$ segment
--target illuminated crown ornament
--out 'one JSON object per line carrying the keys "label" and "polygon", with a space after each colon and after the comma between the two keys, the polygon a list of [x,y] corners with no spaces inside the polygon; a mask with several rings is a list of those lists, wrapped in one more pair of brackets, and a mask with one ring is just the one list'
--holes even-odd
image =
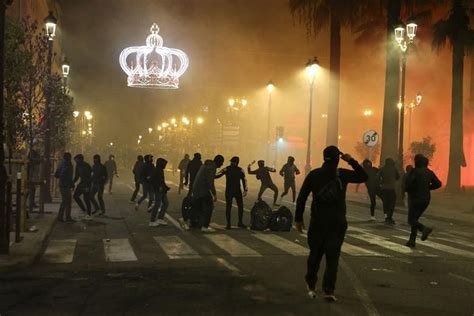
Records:
{"label": "illuminated crown ornament", "polygon": [[135,46],[126,48],[121,52],[119,60],[121,68],[128,76],[128,87],[148,88],[177,89],[179,85],[179,78],[186,70],[189,64],[189,60],[186,54],[182,51],[178,49],[164,47],[162,37],[158,35],[159,27],[155,22],[150,29],[151,32],[146,39],[146,46]]}

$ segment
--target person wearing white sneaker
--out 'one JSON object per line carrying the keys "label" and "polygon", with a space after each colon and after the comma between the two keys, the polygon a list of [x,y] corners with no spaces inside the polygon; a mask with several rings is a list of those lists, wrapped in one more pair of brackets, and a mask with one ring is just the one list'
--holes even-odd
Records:
{"label": "person wearing white sneaker", "polygon": [[[170,188],[166,185],[165,180],[164,171],[168,162],[162,158],[158,158],[156,161],[156,167],[153,175],[151,181],[154,190],[155,202],[151,210],[151,222],[158,222],[159,225],[168,225],[163,219],[166,213],[169,204],[167,194]],[[156,220],[157,216],[159,218]]]}
{"label": "person wearing white sneaker", "polygon": [[216,230],[214,228],[210,227],[202,227],[201,230],[202,232],[209,233],[216,232]]}
{"label": "person wearing white sneaker", "polygon": [[158,222],[159,221],[150,221],[149,224],[149,226],[154,227],[156,227],[160,225]]}

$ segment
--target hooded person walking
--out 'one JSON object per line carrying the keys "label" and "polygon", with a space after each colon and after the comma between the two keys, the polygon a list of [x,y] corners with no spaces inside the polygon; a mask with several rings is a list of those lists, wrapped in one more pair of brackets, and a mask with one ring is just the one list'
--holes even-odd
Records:
{"label": "hooded person walking", "polygon": [[164,171],[168,162],[162,158],[158,158],[156,162],[156,166],[152,178],[151,182],[153,187],[155,200],[154,204],[151,211],[151,216],[149,226],[157,226],[162,225],[166,227],[167,223],[164,219],[169,204],[168,200],[167,193],[170,189],[165,182],[165,176]]}
{"label": "hooded person walking", "polygon": [[183,159],[180,161],[178,166],[179,172],[179,181],[178,194],[181,194],[181,192],[184,188],[185,176],[188,165],[190,161],[189,156],[188,154],[185,154]]}
{"label": "hooded person walking", "polygon": [[[94,207],[94,214],[99,211],[99,217],[105,213],[105,205],[103,197],[105,184],[106,184],[108,179],[108,175],[106,167],[101,163],[101,156],[97,154],[93,156],[92,178],[92,182],[90,199]],[[95,198],[97,194],[98,204]]]}
{"label": "hooded person walking", "polygon": [[396,203],[396,186],[400,176],[393,159],[387,158],[383,167],[378,171],[377,177],[380,183],[382,194],[383,207],[385,215],[385,223],[390,225],[394,225],[393,215]]}
{"label": "hooded person walking", "polygon": [[[314,299],[318,272],[323,255],[326,257],[326,267],[322,287],[325,299],[331,302],[336,301],[335,292],[335,286],[337,275],[339,258],[347,227],[346,212],[346,190],[348,183],[364,183],[367,179],[367,175],[359,163],[348,154],[342,154],[336,146],[329,146],[323,150],[324,163],[321,167],[311,171],[305,179],[298,196],[295,217],[296,230],[302,233],[304,228],[303,216],[307,199],[310,193],[312,194],[311,213],[311,218],[307,236],[310,252],[307,264],[307,273],[305,277],[309,295]],[[348,163],[353,170],[338,168],[340,158]]]}
{"label": "hooded person walking", "polygon": [[141,198],[137,202],[135,206],[135,210],[138,211],[141,203],[148,198],[148,208],[149,210],[153,202],[153,196],[154,192],[152,184],[152,178],[154,174],[153,157],[152,155],[144,155],[144,164],[141,175],[143,190],[143,194]]}
{"label": "hooded person walking", "polygon": [[73,176],[73,172],[72,157],[70,153],[66,152],[63,156],[63,160],[59,166],[55,173],[55,178],[59,179],[59,187],[61,195],[61,202],[58,214],[58,220],[61,222],[74,222],[71,216],[72,192],[74,187]]}
{"label": "hooded person walking", "polygon": [[295,203],[296,199],[296,182],[295,184],[296,175],[300,175],[300,170],[296,167],[295,162],[295,158],[289,155],[287,163],[282,167],[279,173],[284,179],[284,192],[282,193],[281,198],[282,198],[288,194],[290,189],[292,190],[292,202]]}
{"label": "hooded person walking", "polygon": [[202,165],[202,161],[201,160],[202,158],[200,153],[195,153],[192,160],[188,163],[185,173],[185,180],[184,184],[185,186],[189,185],[189,188],[188,195],[191,195],[194,182],[197,174],[199,170]]}
{"label": "hooded person walking", "polygon": [[144,159],[142,155],[138,155],[132,171],[134,176],[135,188],[131,198],[131,203],[135,203],[135,200],[138,193],[139,192],[141,183],[143,182],[142,175],[144,164]]}
{"label": "hooded person walking", "polygon": [[112,192],[113,180],[114,176],[117,177],[118,177],[117,166],[115,160],[115,156],[111,154],[110,156],[109,154],[109,159],[105,162],[105,166],[107,170],[108,176],[109,190],[109,194],[113,193]]}
{"label": "hooded person walking", "polygon": [[[75,176],[73,182],[75,183],[80,180],[75,190],[73,195],[74,199],[82,211],[86,214],[84,218],[86,220],[91,220],[91,209],[90,194],[92,178],[91,179],[92,168],[88,163],[84,161],[84,156],[81,154],[79,154],[74,157],[76,164]],[[80,199],[82,195],[84,202]]]}

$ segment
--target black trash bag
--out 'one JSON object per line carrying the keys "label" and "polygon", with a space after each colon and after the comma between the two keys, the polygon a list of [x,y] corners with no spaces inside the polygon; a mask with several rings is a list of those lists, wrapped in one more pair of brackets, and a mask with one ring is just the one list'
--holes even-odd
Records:
{"label": "black trash bag", "polygon": [[190,226],[193,228],[201,228],[200,223],[199,214],[197,214],[196,209],[194,206],[194,202],[192,197],[191,196],[187,196],[183,199],[182,204],[182,217],[189,220],[190,222]]}
{"label": "black trash bag", "polygon": [[265,202],[261,200],[256,202],[255,203],[251,210],[251,227],[249,227],[253,230],[257,230],[262,231],[268,228],[268,226],[270,219],[272,215],[272,210],[270,206]]}
{"label": "black trash bag", "polygon": [[287,232],[291,230],[293,222],[293,215],[290,210],[286,207],[285,206],[281,206],[278,210],[272,213],[269,224],[269,228],[273,231],[283,232]]}

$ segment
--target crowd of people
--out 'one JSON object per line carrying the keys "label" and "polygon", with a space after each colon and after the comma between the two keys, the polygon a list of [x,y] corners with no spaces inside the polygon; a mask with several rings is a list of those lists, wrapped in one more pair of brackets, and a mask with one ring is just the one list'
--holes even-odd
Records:
{"label": "crowd of people", "polygon": [[[364,160],[362,166],[350,155],[342,152],[335,146],[328,146],[323,152],[324,162],[322,166],[311,171],[306,176],[296,200],[296,176],[301,173],[296,166],[294,157],[290,157],[279,173],[284,178],[284,190],[280,197],[281,199],[292,190],[292,202],[296,205],[295,216],[295,229],[302,234],[305,227],[303,217],[308,197],[312,194],[310,223],[307,234],[310,253],[307,263],[307,273],[305,277],[309,295],[314,298],[318,271],[323,254],[326,258],[326,268],[322,286],[325,297],[328,301],[336,301],[334,293],[340,254],[347,227],[346,212],[346,190],[349,183],[365,183],[370,200],[370,219],[375,220],[376,196],[382,198],[386,224],[392,225],[396,199],[396,187],[401,175],[393,159],[387,158],[384,165],[379,169],[375,168],[369,160]],[[216,230],[209,226],[217,197],[215,179],[226,177],[225,195],[226,211],[226,228],[231,229],[231,214],[232,204],[235,199],[238,210],[238,228],[247,229],[243,221],[243,198],[247,195],[248,189],[245,171],[239,166],[240,160],[237,156],[231,157],[229,165],[221,169],[225,161],[221,154],[202,162],[201,153],[195,153],[192,160],[187,153],[179,164],[179,195],[188,185],[188,192],[183,201],[182,216],[179,221],[184,229],[197,228],[204,232],[212,232]],[[76,167],[73,177],[73,167],[70,153],[65,153],[64,158],[54,175],[59,179],[62,201],[59,212],[59,221],[72,222],[71,213],[72,191],[74,199],[85,214],[85,219],[90,219],[92,214],[98,212],[100,216],[106,212],[103,197],[105,185],[109,182],[109,192],[112,193],[112,177],[118,176],[113,154],[104,166],[99,155],[94,155],[92,168],[81,154],[75,156]],[[154,164],[152,154],[138,156],[133,168],[135,187],[131,200],[137,212],[141,204],[147,199],[147,209],[150,214],[149,226],[167,225],[165,218],[169,203],[167,194],[170,189],[165,180],[165,171],[168,161],[159,157]],[[441,182],[429,167],[429,159],[419,153],[414,158],[414,166],[408,165],[402,179],[402,192],[408,194],[408,222],[412,228],[406,246],[412,248],[416,246],[417,235],[420,231],[422,242],[428,238],[433,229],[422,224],[419,220],[430,203],[430,191],[441,187]],[[266,166],[264,160],[258,160],[256,169],[252,169],[255,161],[247,166],[247,173],[255,176],[261,182],[256,201],[260,201],[267,188],[273,191],[273,205],[278,206],[279,189],[272,180],[271,173],[276,173],[276,169]],[[348,163],[352,170],[339,168],[340,159]],[[143,193],[137,201],[140,187]]]}

